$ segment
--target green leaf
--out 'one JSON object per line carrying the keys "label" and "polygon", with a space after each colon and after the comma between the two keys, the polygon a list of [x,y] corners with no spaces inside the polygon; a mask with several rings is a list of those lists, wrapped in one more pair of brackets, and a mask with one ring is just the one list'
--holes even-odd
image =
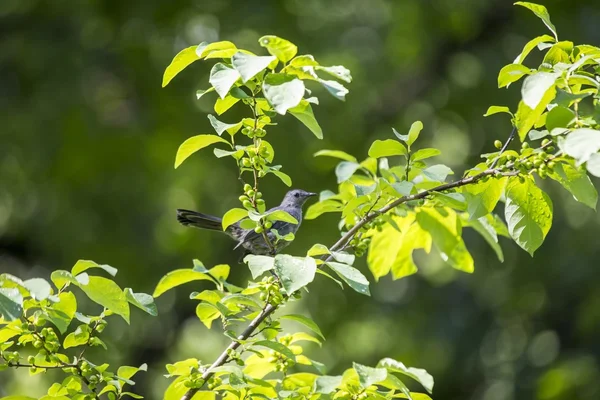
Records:
{"label": "green leaf", "polygon": [[507,87],[512,83],[517,81],[525,75],[531,74],[531,69],[519,63],[514,64],[509,64],[503,67],[500,71],[498,77],[498,88]]}
{"label": "green leaf", "polygon": [[0,288],[0,315],[7,321],[12,321],[20,318],[22,314],[23,310],[23,298],[18,288]]}
{"label": "green leaf", "polygon": [[105,271],[112,276],[116,276],[118,270],[112,266],[106,265],[102,265],[98,264],[93,261],[89,260],[78,260],[71,270],[71,275],[76,276],[79,274],[92,268],[99,268]]}
{"label": "green leaf", "polygon": [[553,100],[556,94],[556,89],[553,84],[546,92],[535,109],[532,109],[525,104],[524,101],[520,101],[517,112],[515,115],[515,125],[518,130],[519,138],[524,141],[529,131],[538,121],[545,110],[547,105]]}
{"label": "green leaf", "polygon": [[342,376],[320,376],[315,380],[314,389],[314,393],[329,394],[335,391],[341,385],[342,381]]}
{"label": "green leaf", "polygon": [[374,368],[362,365],[357,363],[353,363],[353,367],[358,375],[361,388],[365,389],[369,387],[385,380],[388,374],[387,369],[383,368]]}
{"label": "green leaf", "polygon": [[559,74],[546,72],[538,72],[529,76],[524,80],[521,92],[523,101],[529,108],[534,109],[542,102],[547,91],[554,86]]}
{"label": "green leaf", "polygon": [[482,236],[488,243],[496,253],[497,257],[502,263],[504,260],[503,252],[499,244],[496,231],[489,221],[489,220],[494,218],[489,214],[485,216],[474,220],[465,221],[466,226],[470,226]]}
{"label": "green leaf", "polygon": [[286,314],[278,318],[281,319],[285,319],[294,321],[298,322],[302,324],[318,335],[325,342],[325,338],[317,324],[311,319],[305,316],[298,314]]}
{"label": "green leaf", "polygon": [[377,365],[377,367],[385,368],[389,371],[396,372],[403,374],[410,377],[420,383],[427,391],[427,392],[432,393],[433,388],[434,384],[434,379],[425,369],[410,367],[406,367],[403,363],[390,358],[383,358]]}
{"label": "green leaf", "polygon": [[309,102],[303,99],[302,99],[299,104],[295,107],[287,110],[291,114],[307,127],[318,139],[323,139],[323,133],[321,128],[316,120],[311,106]]}
{"label": "green leaf", "polygon": [[504,106],[490,106],[486,112],[483,116],[487,117],[498,113],[508,113],[506,114],[512,115],[512,113],[508,107]]}
{"label": "green leaf", "polygon": [[128,302],[141,309],[149,314],[153,316],[158,316],[157,306],[154,302],[154,298],[150,295],[145,293],[134,293],[131,288],[126,288],[124,291]]}
{"label": "green leaf", "polygon": [[248,212],[246,209],[238,208],[234,208],[227,211],[224,215],[222,219],[222,227],[224,231],[231,225],[239,221],[244,218],[248,217]]}
{"label": "green leaf", "polygon": [[546,128],[550,131],[556,128],[566,128],[571,122],[575,117],[573,111],[568,108],[560,106],[556,106],[549,111],[546,117]]}
{"label": "green leaf", "polygon": [[58,295],[59,301],[53,304],[47,310],[47,319],[54,324],[63,335],[66,332],[69,325],[75,315],[77,308],[77,303],[75,295],[71,292],[63,292]]}
{"label": "green leaf", "polygon": [[536,249],[540,247],[551,226],[552,222],[553,207],[550,199],[547,194],[537,187],[533,179],[527,178],[524,183],[521,183],[518,178],[510,178],[505,193],[506,198],[505,215],[510,235],[520,247],[527,251],[533,256]]}
{"label": "green leaf", "polygon": [[221,142],[226,143],[231,146],[226,140],[218,136],[209,134],[204,134],[191,137],[182,143],[177,151],[175,163],[175,168],[177,168],[192,154],[199,150],[208,146],[212,144]]}
{"label": "green leaf", "polygon": [[201,99],[205,94],[212,92],[215,90],[214,87],[211,87],[205,90],[197,90],[196,93],[197,100]]}
{"label": "green leaf", "polygon": [[[554,168],[549,171],[548,176],[559,183],[572,194],[575,199],[580,202],[595,210],[598,196],[597,192],[589,177],[584,170],[575,167],[569,164],[557,163]],[[589,160],[588,162],[588,170],[589,168]]]}
{"label": "green leaf", "polygon": [[[51,279],[55,286],[59,289],[63,288],[67,283],[71,283],[76,285],[80,284],[79,283],[74,276],[69,272],[64,270],[56,270],[51,273]],[[87,275],[86,273],[81,275]]]}
{"label": "green leaf", "polygon": [[426,159],[437,156],[441,154],[441,151],[435,148],[423,148],[425,149],[420,149],[415,152],[411,155],[411,160],[413,161],[417,161]]}
{"label": "green leaf", "polygon": [[129,380],[138,372],[141,371],[147,371],[147,364],[143,363],[140,367],[124,366],[119,367],[117,371],[117,376],[124,379]]}
{"label": "green leaf", "polygon": [[314,154],[315,157],[320,156],[327,156],[341,159],[346,161],[350,161],[357,162],[357,158],[345,152],[337,150],[320,150]]}
{"label": "green leaf", "polygon": [[222,100],[224,99],[229,92],[233,85],[237,82],[240,77],[240,73],[235,69],[228,66],[222,63],[218,63],[213,66],[210,72],[209,82],[214,88]]}
{"label": "green leaf", "polygon": [[281,62],[285,63],[291,60],[297,53],[297,46],[290,42],[284,39],[271,35],[267,35],[259,38],[259,43],[261,46],[266,48],[269,53],[273,56],[277,57]]}
{"label": "green leaf", "polygon": [[315,219],[316,218],[324,213],[333,212],[342,212],[342,205],[340,202],[333,200],[324,200],[310,205],[308,209],[304,218],[307,220]]}
{"label": "green leaf", "polygon": [[296,362],[296,358],[293,352],[286,346],[278,342],[267,340],[262,340],[254,343],[253,346],[262,346],[274,350],[287,358]]}
{"label": "green leaf", "polygon": [[340,100],[345,101],[345,96],[348,92],[348,89],[341,84],[336,81],[328,80],[318,79],[318,82],[331,94],[335,97]]}
{"label": "green leaf", "polygon": [[90,327],[86,325],[79,325],[75,331],[68,334],[64,340],[63,345],[64,349],[86,345],[90,338]]}
{"label": "green leaf", "polygon": [[328,66],[330,67],[322,66],[315,66],[315,70],[323,71],[335,77],[348,83],[352,82],[352,77],[350,71],[346,68],[342,66]]}
{"label": "green leaf", "polygon": [[354,173],[360,168],[360,164],[350,161],[342,161],[336,166],[335,173],[337,177],[337,182],[340,183],[344,182],[351,178]]}
{"label": "green leaf", "polygon": [[173,288],[186,283],[198,280],[212,280],[206,273],[200,272],[190,269],[179,269],[170,272],[163,276],[157,285],[152,296],[156,299],[158,297],[167,291]]}
{"label": "green leaf", "polygon": [[310,257],[293,257],[289,255],[280,254],[275,257],[274,264],[274,269],[282,284],[286,291],[286,293],[290,295],[313,281],[317,267],[314,259]]}
{"label": "green leaf", "polygon": [[250,254],[245,257],[243,261],[247,264],[251,272],[253,279],[255,279],[267,271],[274,269],[274,259],[273,257],[258,255],[252,255]]}
{"label": "green leaf", "polygon": [[539,18],[541,19],[546,26],[550,29],[554,36],[558,42],[557,32],[555,26],[551,23],[549,14],[545,6],[527,2],[516,2],[515,5],[519,5],[529,9]]}
{"label": "green leaf", "polygon": [[423,123],[420,121],[415,121],[411,126],[411,127],[408,134],[408,139],[407,143],[409,147],[417,140],[423,127]]}
{"label": "green leaf", "polygon": [[470,220],[475,220],[492,212],[496,206],[505,188],[507,180],[506,178],[491,178],[486,181],[477,182],[476,184],[464,186],[463,193],[468,196],[468,210]]}
{"label": "green leaf", "polygon": [[580,165],[588,160],[592,154],[597,153],[600,149],[600,130],[596,130],[587,128],[580,128],[582,129],[577,129],[568,134],[561,146],[561,149],[568,155],[572,157],[577,161],[577,165]]}
{"label": "green leaf", "polygon": [[289,187],[292,185],[292,181],[289,175],[286,174],[278,170],[272,169],[271,170],[270,168],[269,173],[271,173],[278,177],[285,185]]}
{"label": "green leaf", "polygon": [[447,262],[454,268],[465,272],[472,273],[474,269],[474,263],[472,257],[466,248],[465,244],[461,236],[462,232],[461,226],[455,211],[447,207],[441,208],[424,208],[419,209],[417,213],[417,221],[422,228],[431,234],[435,246],[438,250],[443,260]]}
{"label": "green leaf", "polygon": [[445,181],[448,175],[452,175],[453,171],[448,167],[442,164],[437,164],[426,168],[422,171],[423,175],[424,175],[432,181],[441,182]]}
{"label": "green leaf", "polygon": [[200,58],[196,52],[196,48],[199,46],[191,46],[180,51],[173,59],[169,65],[166,69],[164,73],[162,83],[162,87],[165,87],[175,76],[189,65],[195,61],[199,60]]}
{"label": "green leaf", "polygon": [[31,296],[34,300],[39,301],[47,299],[50,295],[52,290],[51,286],[45,279],[39,278],[33,278],[23,282],[23,286],[28,290]]}
{"label": "green leaf", "polygon": [[530,52],[537,46],[542,43],[550,42],[554,42],[556,40],[551,36],[547,35],[543,35],[535,38],[529,41],[524,47],[522,51],[516,58],[514,61],[515,64],[521,64]]}
{"label": "green leaf", "polygon": [[407,149],[404,145],[396,140],[390,139],[385,140],[375,140],[369,149],[368,153],[369,157],[379,158],[400,155],[406,156],[408,154]]}
{"label": "green leaf", "polygon": [[227,41],[220,41],[198,46],[196,53],[200,56],[198,57],[208,59],[215,58],[228,58],[232,56],[237,50],[236,46],[231,42]]}
{"label": "green leaf", "polygon": [[[231,93],[229,93],[223,98],[217,98],[214,105],[214,111],[219,115],[221,115],[228,110],[240,100],[240,99],[237,98],[231,95]],[[232,93],[235,88],[231,89]]]}
{"label": "green leaf", "polygon": [[226,131],[232,136],[243,126],[241,121],[237,123],[233,124],[228,124],[220,121],[215,117],[209,113],[208,118],[212,126],[216,132],[219,136]]}
{"label": "green leaf", "polygon": [[210,330],[213,321],[221,316],[221,312],[213,305],[209,303],[203,302],[197,305],[196,310],[196,314],[202,323]]}
{"label": "green leaf", "polygon": [[298,220],[287,212],[283,210],[275,210],[277,211],[270,212],[264,215],[266,216],[268,220],[273,221],[282,221],[298,225]]}
{"label": "green leaf", "polygon": [[104,307],[116,314],[122,316],[125,321],[129,324],[129,306],[125,295],[123,291],[114,281],[103,277],[94,276],[90,276],[88,285],[80,285],[80,287],[91,300]]}
{"label": "green leaf", "polygon": [[589,173],[597,177],[600,177],[600,154],[596,153],[592,154],[587,162],[586,167]]}
{"label": "green leaf", "polygon": [[272,61],[276,60],[276,57],[272,56],[259,56],[251,55],[239,52],[232,56],[232,65],[242,78],[244,83],[251,79],[260,72],[267,68]]}
{"label": "green leaf", "polygon": [[349,265],[336,262],[330,261],[326,264],[343,280],[354,290],[359,293],[365,295],[370,296],[369,286],[369,282],[363,274],[357,269]]}
{"label": "green leaf", "polygon": [[263,83],[262,89],[265,97],[278,114],[284,115],[288,109],[298,106],[305,92],[305,86],[303,81],[291,75],[277,73],[273,73],[267,75]]}

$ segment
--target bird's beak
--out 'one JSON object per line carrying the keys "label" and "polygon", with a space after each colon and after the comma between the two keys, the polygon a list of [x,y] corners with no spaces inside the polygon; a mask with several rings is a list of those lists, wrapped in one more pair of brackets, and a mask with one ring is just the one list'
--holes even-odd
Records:
{"label": "bird's beak", "polygon": [[318,195],[318,194],[313,192],[309,192],[307,193],[308,197],[313,197]]}

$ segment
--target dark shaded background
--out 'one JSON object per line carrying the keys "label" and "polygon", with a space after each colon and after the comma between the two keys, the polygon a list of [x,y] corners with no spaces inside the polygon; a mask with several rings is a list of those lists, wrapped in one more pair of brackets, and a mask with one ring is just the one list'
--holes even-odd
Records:
{"label": "dark shaded background", "polygon": [[[269,133],[279,160],[298,186],[313,191],[334,187],[333,160],[311,158],[316,150],[335,147],[364,158],[370,141],[391,135],[391,125],[404,132],[413,120],[424,120],[422,146],[431,145],[443,149],[441,160],[459,172],[477,162],[479,153],[489,151],[494,139],[508,136],[510,122],[501,116],[482,118],[489,104],[517,106],[519,84],[507,90],[496,89],[497,70],[514,59],[528,39],[547,32],[542,23],[526,9],[511,6],[511,1],[467,0],[296,0],[270,1],[196,0],[83,1],[1,0],[0,11],[0,271],[48,278],[52,269],[69,269],[79,257],[119,267],[118,284],[151,293],[159,278],[169,270],[190,266],[193,257],[210,266],[228,261],[233,267],[232,281],[244,284],[248,277],[225,237],[178,226],[174,218],[175,207],[198,209],[219,215],[236,204],[240,189],[233,163],[215,159],[209,151],[196,155],[177,170],[172,169],[176,147],[190,135],[213,132],[206,117],[215,98],[195,99],[195,89],[207,89],[210,64],[196,63],[161,90],[162,72],[179,49],[204,41],[229,40],[258,53],[257,38],[272,33],[296,42],[301,52],[313,54],[323,64],[343,64],[351,69],[354,79],[345,105],[316,89],[322,104],[314,109],[326,135],[320,142],[293,118],[285,118]],[[372,365],[386,355],[429,370],[436,378],[435,399],[600,399],[600,271],[598,267],[599,215],[579,204],[553,182],[543,182],[555,203],[554,227],[534,259],[505,239],[506,263],[500,264],[482,239],[467,233],[467,244],[477,263],[473,276],[453,271],[435,257],[419,258],[420,274],[397,282],[386,279],[372,286],[373,298],[366,298],[319,279],[295,311],[312,315],[329,339],[322,348],[309,348],[309,355],[332,366],[331,373],[339,373],[354,361]],[[131,328],[119,320],[109,326],[106,338],[113,353],[97,355],[116,365],[150,363],[150,372],[141,377],[135,390],[157,400],[167,383],[163,364],[192,356],[211,361],[226,342],[217,330],[209,333],[194,317],[194,304],[186,298],[193,285],[159,298],[159,319],[134,311]],[[574,1],[545,1],[562,40],[600,45],[600,3],[596,0]],[[289,251],[302,254],[314,241],[330,244],[337,238],[335,215],[306,223]],[[29,377],[26,371],[0,373],[0,395],[15,393],[41,395],[50,376]],[[287,189],[275,178],[267,178],[263,187],[268,203],[273,205]],[[222,118],[230,123],[242,115],[237,107]],[[526,60],[529,65],[539,64],[537,53]]]}

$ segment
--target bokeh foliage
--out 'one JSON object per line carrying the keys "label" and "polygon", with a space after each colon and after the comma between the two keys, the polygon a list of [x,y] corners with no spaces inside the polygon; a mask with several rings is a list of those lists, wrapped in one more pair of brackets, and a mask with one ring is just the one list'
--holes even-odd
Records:
{"label": "bokeh foliage", "polygon": [[[308,160],[289,167],[289,173],[300,187],[316,191],[335,184],[329,173],[334,161],[308,159],[320,148],[339,148],[356,155],[375,138],[387,139],[390,125],[407,130],[412,120],[423,119],[433,146],[444,149],[442,160],[458,170],[479,160],[474,159],[494,138],[504,139],[510,131],[510,123],[482,119],[488,104],[513,104],[519,97],[518,90],[498,91],[495,84],[497,70],[515,57],[529,38],[545,33],[545,27],[507,2],[467,1],[403,2],[320,2],[316,1],[248,2],[242,6],[223,1],[195,3],[185,1],[108,4],[93,2],[82,4],[2,1],[1,112],[3,124],[0,152],[2,269],[24,277],[46,275],[82,256],[119,266],[123,285],[149,292],[158,277],[200,255],[207,264],[236,259],[227,242],[213,235],[186,231],[175,224],[172,210],[184,206],[218,214],[236,203],[236,188],[221,184],[235,181],[235,168],[216,165],[211,158],[192,158],[175,174],[169,167],[178,144],[189,135],[211,129],[204,116],[212,104],[194,99],[189,87],[201,89],[210,70],[197,65],[168,91],[159,91],[162,71],[176,51],[204,40],[229,39],[258,51],[256,41],[262,32],[273,32],[311,50],[321,61],[336,57],[352,70],[355,80],[345,108],[324,99],[317,114],[325,133],[325,142],[316,143],[298,122],[283,122],[276,131],[279,157]],[[466,237],[467,245],[482,266],[471,276],[463,276],[430,261],[417,276],[395,283],[384,278],[374,289],[374,301],[368,303],[349,292],[336,293],[326,284],[313,287],[314,296],[298,306],[312,314],[330,340],[320,355],[341,369],[353,358],[372,366],[384,354],[424,366],[437,377],[437,397],[505,398],[518,397],[560,398],[575,393],[582,398],[593,398],[599,394],[597,337],[599,323],[596,260],[597,215],[572,201],[557,185],[543,183],[555,201],[555,226],[535,260],[514,248],[506,248],[504,265],[494,260],[495,254],[478,237]],[[133,366],[147,360],[159,367],[167,359],[166,348],[177,342],[172,354],[207,353],[223,340],[206,334],[184,302],[171,295],[159,307],[172,310],[160,321],[140,320],[129,330],[114,328],[120,343],[137,343],[123,348],[118,357]],[[599,43],[595,22],[600,12],[595,2],[581,2],[576,10],[566,2],[546,2],[562,35],[578,42]],[[303,249],[315,238],[324,243],[336,232],[333,217],[328,231],[307,223],[290,249]],[[266,197],[274,203],[286,189],[274,179]],[[344,324],[324,323],[336,315],[352,315]],[[9,389],[31,381],[10,378]],[[234,279],[244,282],[246,271],[240,267]],[[144,385],[151,392],[153,377]]]}

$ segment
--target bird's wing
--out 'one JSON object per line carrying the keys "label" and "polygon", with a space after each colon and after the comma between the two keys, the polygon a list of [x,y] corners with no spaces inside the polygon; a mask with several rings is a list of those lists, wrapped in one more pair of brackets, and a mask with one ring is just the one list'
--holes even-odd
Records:
{"label": "bird's wing", "polygon": [[[236,247],[240,247],[242,243],[248,242],[252,242],[260,236],[262,236],[262,233],[257,233],[253,230],[247,230],[245,234],[239,238],[239,243]],[[282,230],[292,224],[282,221],[275,221],[271,228],[277,230],[280,234],[284,235],[289,232],[282,232]],[[288,210],[281,207],[274,207],[265,212],[268,213],[280,210],[286,211],[300,221],[301,219],[294,211]],[[269,234],[269,237],[272,241],[275,235]],[[294,233],[297,229],[293,229]]]}

